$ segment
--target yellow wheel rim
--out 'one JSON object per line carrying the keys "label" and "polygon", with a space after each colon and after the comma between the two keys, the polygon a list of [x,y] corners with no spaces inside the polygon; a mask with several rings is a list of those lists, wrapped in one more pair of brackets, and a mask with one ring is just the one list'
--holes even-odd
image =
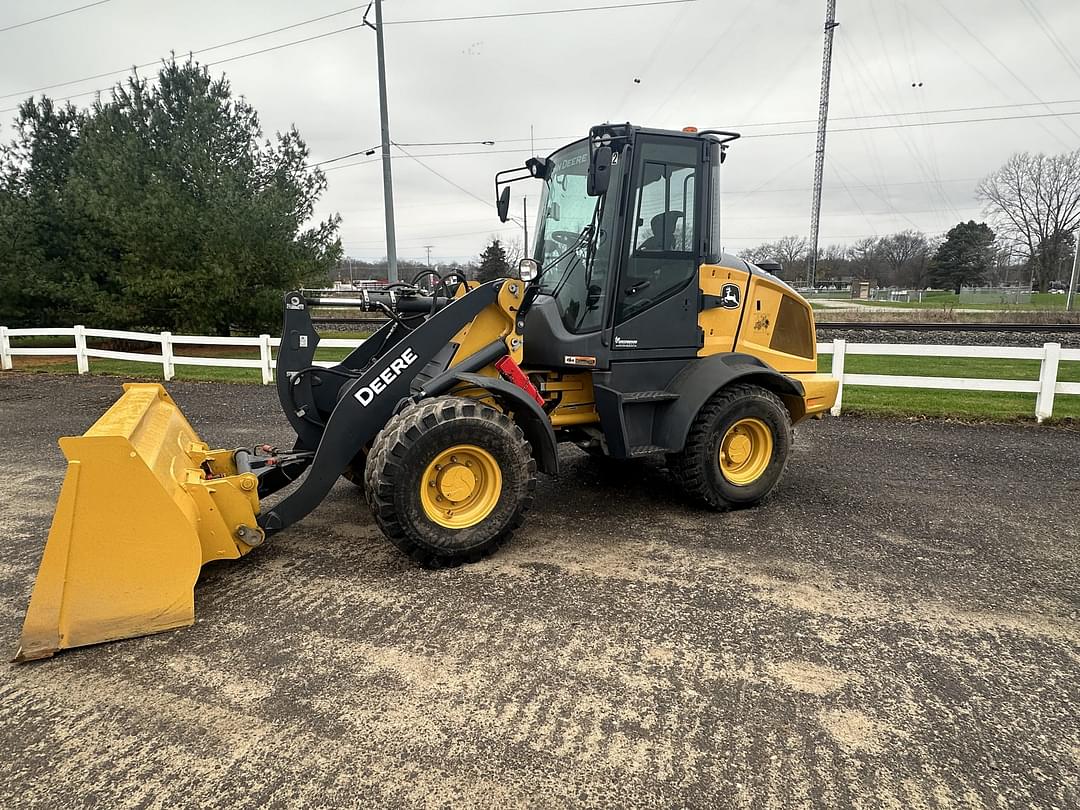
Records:
{"label": "yellow wheel rim", "polygon": [[428,465],[420,482],[420,500],[427,517],[438,525],[452,529],[463,529],[477,525],[488,517],[498,503],[502,487],[501,471],[494,457],[487,451],[474,445],[460,444],[441,451]]}
{"label": "yellow wheel rim", "polygon": [[720,469],[725,479],[732,484],[740,486],[751,484],[765,472],[772,458],[773,448],[773,437],[770,428],[761,420],[754,418],[745,418],[730,426],[720,442],[719,457]]}

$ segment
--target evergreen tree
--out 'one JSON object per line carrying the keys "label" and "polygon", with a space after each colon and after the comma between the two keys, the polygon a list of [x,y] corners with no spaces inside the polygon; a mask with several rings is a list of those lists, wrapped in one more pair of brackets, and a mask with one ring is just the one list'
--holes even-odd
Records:
{"label": "evergreen tree", "polygon": [[479,268],[477,272],[477,280],[482,283],[496,279],[508,277],[511,273],[505,250],[498,238],[492,238],[491,242],[481,254]]}
{"label": "evergreen tree", "polygon": [[156,85],[135,75],[115,89],[111,100],[97,102],[87,112],[55,108],[49,99],[26,101],[20,109],[15,142],[0,149],[0,231],[14,235],[0,246],[0,314],[7,323],[64,324],[81,321],[96,326],[227,333],[234,328],[250,332],[276,329],[283,290],[320,283],[341,255],[337,216],[311,226],[315,203],[327,186],[324,174],[307,166],[309,151],[295,128],[266,141],[256,112],[243,98],[234,98],[229,83],[190,60],[163,64]]}
{"label": "evergreen tree", "polygon": [[952,228],[930,262],[930,277],[936,285],[953,289],[958,295],[964,285],[972,286],[983,282],[985,272],[992,266],[995,234],[985,223],[968,222],[960,223]]}

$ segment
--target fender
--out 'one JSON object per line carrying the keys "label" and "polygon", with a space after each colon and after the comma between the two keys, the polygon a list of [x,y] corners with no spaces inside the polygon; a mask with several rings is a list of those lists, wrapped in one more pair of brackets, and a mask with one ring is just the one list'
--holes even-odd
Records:
{"label": "fender", "polygon": [[801,383],[780,373],[756,357],[747,354],[731,352],[717,354],[693,360],[671,380],[666,390],[679,396],[658,415],[654,432],[655,444],[677,451],[683,448],[691,425],[701,408],[717,391],[736,381],[754,383],[779,395],[803,397],[804,391]]}
{"label": "fender", "polygon": [[464,372],[450,373],[450,379],[486,390],[504,407],[513,412],[515,421],[521,428],[534,451],[538,468],[542,473],[557,477],[559,470],[557,443],[553,428],[547,415],[533,399],[520,388],[500,378]]}

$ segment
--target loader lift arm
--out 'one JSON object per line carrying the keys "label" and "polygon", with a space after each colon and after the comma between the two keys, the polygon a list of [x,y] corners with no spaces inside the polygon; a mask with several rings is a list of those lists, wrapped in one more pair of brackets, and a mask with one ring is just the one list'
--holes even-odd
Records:
{"label": "loader lift arm", "polygon": [[[523,284],[514,280],[498,280],[478,286],[457,298],[424,296],[414,289],[365,292],[361,299],[309,298],[299,291],[286,294],[282,347],[278,360],[277,387],[284,411],[298,434],[297,451],[311,454],[296,462],[311,464],[298,487],[258,517],[259,526],[269,535],[292,525],[317,507],[352,460],[370,443],[393,416],[412,403],[436,396],[462,384],[485,390],[495,400],[523,414],[523,428],[540,455],[541,468],[554,472],[557,462],[554,431],[538,405],[516,387],[495,376],[477,374],[505,356],[521,358],[520,339],[513,330],[517,310],[523,296]],[[414,320],[391,320],[338,365],[325,369],[313,365],[319,338],[310,319],[311,306],[352,306],[363,310],[388,309]],[[415,385],[420,372],[435,365],[436,359],[464,329],[476,328],[480,314],[490,307],[506,309],[507,329],[455,363]],[[260,495],[291,483],[291,477],[279,476],[260,488]]]}

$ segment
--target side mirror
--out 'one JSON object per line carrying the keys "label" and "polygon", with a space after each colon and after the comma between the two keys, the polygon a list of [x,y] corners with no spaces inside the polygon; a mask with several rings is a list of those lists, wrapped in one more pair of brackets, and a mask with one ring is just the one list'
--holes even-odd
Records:
{"label": "side mirror", "polygon": [[612,160],[612,150],[610,146],[599,146],[592,153],[587,179],[587,195],[592,196],[600,196],[608,190],[610,179],[610,172]]}
{"label": "side mirror", "polygon": [[497,201],[497,210],[500,221],[504,223],[508,221],[508,217],[510,198],[510,187],[508,185],[503,187]]}
{"label": "side mirror", "polygon": [[525,258],[520,260],[518,268],[518,276],[522,281],[529,282],[535,279],[539,273],[539,264],[535,259]]}

